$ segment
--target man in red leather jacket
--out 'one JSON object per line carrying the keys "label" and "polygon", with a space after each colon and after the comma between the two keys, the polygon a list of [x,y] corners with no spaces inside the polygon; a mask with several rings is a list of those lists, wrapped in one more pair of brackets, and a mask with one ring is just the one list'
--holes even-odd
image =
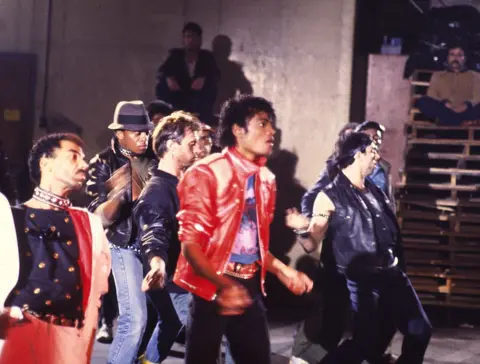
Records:
{"label": "man in red leather jacket", "polygon": [[220,116],[219,137],[223,152],[214,154],[200,161],[187,171],[179,184],[180,210],[177,216],[180,225],[179,236],[182,247],[173,282],[194,294],[187,331],[186,363],[215,364],[222,336],[227,335],[232,355],[237,364],[270,364],[270,345],[265,310],[262,299],[266,270],[275,274],[281,282],[297,295],[311,291],[313,283],[306,275],[287,266],[271,255],[269,251],[269,226],[274,215],[276,186],[274,176],[265,165],[267,156],[271,153],[274,142],[275,126],[275,113],[270,102],[262,98],[244,95],[228,100],[223,107]]}

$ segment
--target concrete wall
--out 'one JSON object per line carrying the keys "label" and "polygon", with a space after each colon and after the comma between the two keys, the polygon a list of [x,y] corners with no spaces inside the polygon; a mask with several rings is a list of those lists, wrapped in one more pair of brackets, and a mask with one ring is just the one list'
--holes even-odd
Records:
{"label": "concrete wall", "polygon": [[394,185],[400,180],[400,175],[399,171],[404,169],[404,154],[406,146],[405,124],[410,121],[409,112],[411,100],[410,81],[403,78],[403,71],[407,60],[407,56],[387,55],[369,55],[369,61],[367,87],[366,110],[366,119],[378,121],[386,127],[386,131],[380,152],[383,158],[391,164],[391,170],[392,182]]}
{"label": "concrete wall", "polygon": [[[105,130],[111,119],[116,102],[125,99],[142,99],[149,102],[153,95],[156,68],[166,55],[169,48],[179,45],[181,27],[186,20],[198,21],[204,27],[204,46],[210,49],[213,38],[219,34],[228,35],[233,45],[230,60],[236,61],[229,70],[242,70],[254,93],[271,99],[275,104],[282,133],[282,146],[299,154],[298,177],[306,186],[313,182],[323,162],[330,152],[338,129],[349,117],[351,69],[355,0],[197,0],[193,1],[129,0],[65,1],[53,0],[52,45],[49,84],[48,115],[59,127],[74,130],[76,125],[82,127],[90,155],[104,146],[109,135]],[[0,51],[34,52],[39,55],[39,65],[37,95],[37,113],[39,109],[43,84],[47,4],[47,0],[0,0]],[[36,135],[41,135],[44,131],[38,129]]]}

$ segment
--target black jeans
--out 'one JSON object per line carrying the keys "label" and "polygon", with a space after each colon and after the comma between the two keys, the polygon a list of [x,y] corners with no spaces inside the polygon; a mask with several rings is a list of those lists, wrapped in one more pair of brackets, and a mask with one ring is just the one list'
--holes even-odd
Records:
{"label": "black jeans", "polygon": [[216,301],[207,301],[196,296],[195,295],[190,308],[190,314],[187,325],[187,331],[186,364],[215,364],[219,353],[222,336],[225,334],[228,340],[232,356],[236,364],[270,364],[270,341],[265,309],[260,290],[260,280],[258,276],[248,280],[236,279],[236,281],[245,286],[252,298],[253,304],[240,315],[231,316],[219,315],[219,307]]}
{"label": "black jeans", "polygon": [[100,328],[104,322],[109,328],[113,327],[113,322],[117,315],[118,311],[118,307],[116,295],[116,291],[115,284],[112,273],[110,273],[108,280],[108,284],[109,288],[108,292],[102,297],[102,303],[99,314],[99,321],[98,325]]}
{"label": "black jeans", "polygon": [[317,363],[324,358],[327,353],[337,347],[347,328],[347,321],[350,310],[349,294],[347,289],[344,275],[340,274],[336,271],[329,270],[321,268],[319,271],[319,276],[316,281],[313,294],[315,295],[315,306],[298,328],[294,338],[294,342],[292,350],[292,355],[302,359],[310,363]]}
{"label": "black jeans", "polygon": [[396,364],[421,364],[431,336],[432,328],[415,291],[410,281],[400,268],[394,267],[369,273],[353,278],[347,278],[347,285],[350,292],[350,298],[354,314],[353,328],[352,332],[353,336],[351,341],[347,341],[332,352],[321,363],[337,363],[359,364],[365,359],[372,363],[381,363],[379,345],[386,345],[382,341],[390,331],[393,324],[404,336],[401,355],[397,360]]}
{"label": "black jeans", "polygon": [[417,101],[416,105],[420,110],[423,114],[430,118],[436,118],[439,120],[439,124],[444,125],[460,125],[463,121],[476,120],[480,120],[480,104],[473,106],[469,106],[464,112],[458,113],[446,107],[443,102],[438,101],[428,96],[424,96]]}

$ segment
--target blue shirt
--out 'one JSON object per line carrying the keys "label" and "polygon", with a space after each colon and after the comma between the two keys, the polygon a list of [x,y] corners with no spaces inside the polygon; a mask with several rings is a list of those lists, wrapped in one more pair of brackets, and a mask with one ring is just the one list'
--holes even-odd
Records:
{"label": "blue shirt", "polygon": [[388,196],[389,194],[386,174],[382,167],[378,164],[377,164],[374,170],[367,178],[374,184],[379,188]]}
{"label": "blue shirt", "polygon": [[254,185],[255,179],[255,175],[251,175],[246,182],[245,195],[245,205],[239,231],[238,232],[231,253],[230,261],[245,264],[250,264],[260,259],[258,240],[257,218],[256,209],[256,203]]}

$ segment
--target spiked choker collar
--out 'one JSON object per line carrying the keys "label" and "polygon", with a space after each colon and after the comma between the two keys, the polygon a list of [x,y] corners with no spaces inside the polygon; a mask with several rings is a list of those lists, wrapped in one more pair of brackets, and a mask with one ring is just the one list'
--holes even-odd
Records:
{"label": "spiked choker collar", "polygon": [[40,202],[42,202],[56,208],[61,209],[68,209],[72,205],[70,200],[68,198],[64,198],[47,191],[37,186],[34,190],[32,198]]}
{"label": "spiked choker collar", "polygon": [[123,148],[119,145],[118,144],[118,149],[120,153],[124,156],[128,158],[129,157],[139,157],[143,155],[144,154],[138,154],[131,151],[127,149]]}

